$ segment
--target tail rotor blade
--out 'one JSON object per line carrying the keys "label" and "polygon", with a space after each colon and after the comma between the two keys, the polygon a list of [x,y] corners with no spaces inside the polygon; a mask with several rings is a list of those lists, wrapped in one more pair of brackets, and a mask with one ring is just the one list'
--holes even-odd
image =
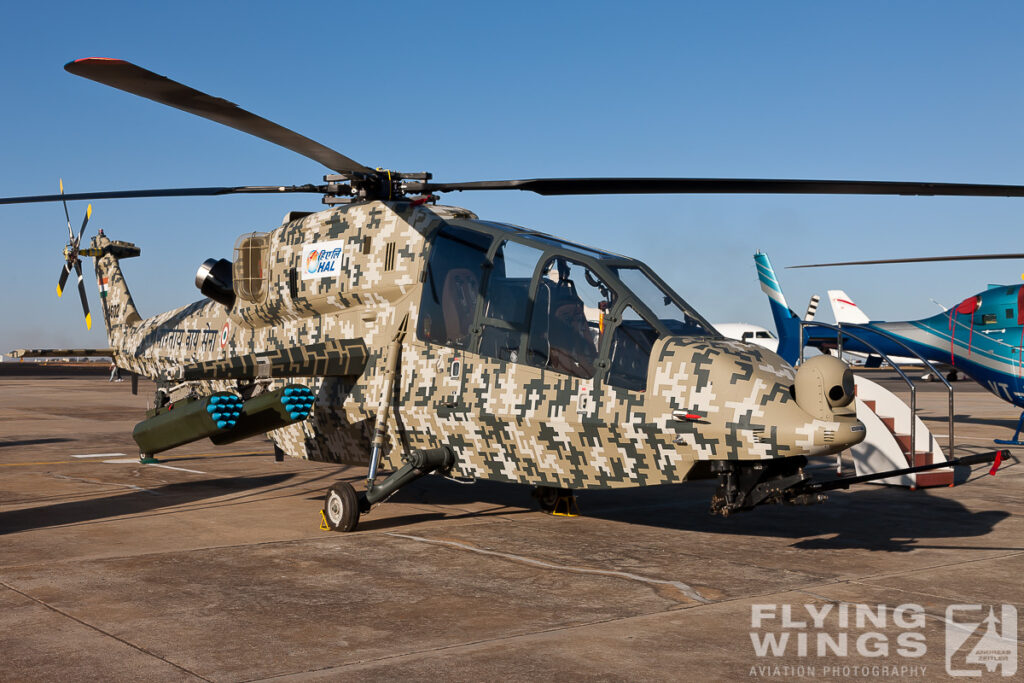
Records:
{"label": "tail rotor blade", "polygon": [[57,288],[57,292],[59,297],[61,297],[69,275],[70,273],[70,265],[66,262],[62,267]]}
{"label": "tail rotor blade", "polygon": [[61,198],[66,216],[67,226],[69,234],[69,240],[73,239],[73,230],[71,225],[69,213],[66,201],[64,198],[64,191],[63,182],[61,178],[59,181],[59,186]]}
{"label": "tail rotor blade", "polygon": [[86,211],[77,240],[74,241],[73,247],[77,256],[77,252],[80,246],[80,242],[84,234],[87,225],[91,216],[91,204],[89,204]]}
{"label": "tail rotor blade", "polygon": [[83,278],[81,264],[81,260],[76,260],[74,265],[78,278],[78,287],[81,299],[83,310],[85,316],[87,328],[91,330],[91,315],[89,310]]}

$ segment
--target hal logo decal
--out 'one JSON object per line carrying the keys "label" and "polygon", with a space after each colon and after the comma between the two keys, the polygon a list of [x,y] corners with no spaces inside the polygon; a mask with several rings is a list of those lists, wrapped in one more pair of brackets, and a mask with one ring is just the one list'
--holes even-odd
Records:
{"label": "hal logo decal", "polygon": [[343,252],[344,240],[324,242],[303,246],[302,266],[303,279],[316,279],[328,276],[336,276],[340,271],[341,261]]}

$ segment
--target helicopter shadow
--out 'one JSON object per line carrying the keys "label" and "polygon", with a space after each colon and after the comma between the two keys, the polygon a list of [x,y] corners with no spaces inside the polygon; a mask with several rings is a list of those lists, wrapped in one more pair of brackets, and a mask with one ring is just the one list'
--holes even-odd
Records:
{"label": "helicopter shadow", "polygon": [[293,478],[296,474],[276,474],[258,477],[231,477],[193,482],[181,482],[120,494],[85,500],[0,512],[0,535],[57,526],[94,522],[125,515],[134,515],[154,512],[162,509],[224,496],[233,492],[240,497],[247,497],[259,490],[264,493],[267,488],[280,485]]}
{"label": "helicopter shadow", "polygon": [[59,437],[49,437],[47,438],[11,440],[0,440],[0,448],[19,446],[37,445],[59,443],[73,441],[69,438]]}
{"label": "helicopter shadow", "polygon": [[[575,492],[581,517],[687,532],[786,539],[792,539],[791,547],[799,549],[861,549],[886,552],[907,552],[924,547],[955,548],[962,546],[942,544],[942,540],[983,537],[991,533],[997,524],[1011,515],[1004,510],[971,511],[958,501],[931,495],[925,490],[911,491],[903,487],[871,486],[833,495],[825,504],[808,506],[766,505],[725,518],[708,514],[709,502],[718,482],[708,480],[679,484],[615,490],[580,490]],[[458,514],[424,513],[360,522],[360,529],[374,529],[442,518],[477,518],[536,512],[529,486],[482,481],[467,487],[436,477],[426,477],[398,491],[390,501],[411,504],[434,504],[457,507],[489,502],[489,509]],[[1000,546],[995,549],[1012,551],[1024,548]]]}
{"label": "helicopter shadow", "polygon": [[1012,431],[1016,429],[1018,418],[1009,418],[1005,419],[980,417],[964,414],[954,414],[954,420],[956,424],[965,424],[984,425],[1002,428]]}
{"label": "helicopter shadow", "polygon": [[[593,499],[580,497],[581,507],[588,516],[622,522],[701,533],[767,537],[793,539],[791,547],[799,549],[858,549],[888,552],[908,552],[922,547],[953,548],[962,546],[931,544],[927,541],[981,537],[992,532],[996,524],[1010,516],[1009,512],[998,510],[972,512],[958,501],[931,495],[925,490],[911,491],[903,487],[872,486],[832,495],[826,504],[810,506],[766,505],[725,518],[708,514],[708,501],[715,487],[713,483],[699,483],[658,487],[655,502],[629,492],[628,496],[613,503],[605,498],[607,492],[597,492]],[[1020,550],[1024,548],[999,547],[1000,550]]]}

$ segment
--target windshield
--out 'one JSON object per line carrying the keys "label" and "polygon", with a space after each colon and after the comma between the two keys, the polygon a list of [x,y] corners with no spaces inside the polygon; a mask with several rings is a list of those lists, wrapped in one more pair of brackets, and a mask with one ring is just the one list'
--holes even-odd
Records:
{"label": "windshield", "polygon": [[631,292],[652,311],[659,321],[667,327],[672,334],[687,336],[719,336],[712,326],[684,303],[680,306],[676,297],[649,278],[642,270],[632,267],[617,267],[612,269]]}

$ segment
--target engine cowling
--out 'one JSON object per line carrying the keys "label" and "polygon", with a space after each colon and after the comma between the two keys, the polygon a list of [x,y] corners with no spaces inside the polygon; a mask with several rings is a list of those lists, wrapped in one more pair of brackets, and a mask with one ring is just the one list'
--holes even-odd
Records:
{"label": "engine cowling", "polygon": [[216,259],[210,258],[203,262],[196,274],[195,283],[203,295],[229,308],[233,306],[236,298],[232,281],[232,263],[225,259]]}

